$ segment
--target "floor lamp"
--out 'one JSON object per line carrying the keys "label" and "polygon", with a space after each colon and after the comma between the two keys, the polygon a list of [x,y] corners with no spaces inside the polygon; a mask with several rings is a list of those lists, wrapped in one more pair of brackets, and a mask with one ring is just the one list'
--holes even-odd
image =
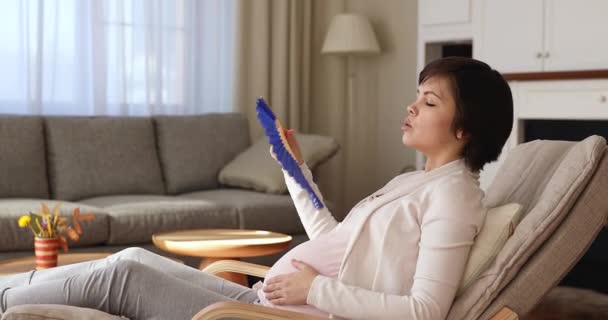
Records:
{"label": "floor lamp", "polygon": [[346,182],[347,165],[349,162],[348,156],[351,152],[352,146],[350,142],[352,135],[351,129],[354,118],[354,81],[356,76],[354,63],[355,56],[362,56],[378,54],[381,50],[370,22],[366,17],[360,14],[346,13],[334,16],[331,22],[321,50],[321,54],[345,56],[346,60],[347,80],[347,122],[344,127],[345,161],[342,172],[343,176],[344,186],[348,186]]}

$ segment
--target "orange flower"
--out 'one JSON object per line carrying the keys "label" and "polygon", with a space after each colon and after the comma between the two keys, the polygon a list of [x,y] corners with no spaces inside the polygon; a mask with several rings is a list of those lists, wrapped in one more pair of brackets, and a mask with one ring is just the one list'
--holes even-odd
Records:
{"label": "orange flower", "polygon": [[76,241],[80,240],[79,239],[79,234],[72,228],[68,228],[67,231],[68,236],[71,240]]}
{"label": "orange flower", "polygon": [[60,245],[61,245],[64,252],[68,252],[68,247],[66,238],[64,236],[60,236],[59,239]]}

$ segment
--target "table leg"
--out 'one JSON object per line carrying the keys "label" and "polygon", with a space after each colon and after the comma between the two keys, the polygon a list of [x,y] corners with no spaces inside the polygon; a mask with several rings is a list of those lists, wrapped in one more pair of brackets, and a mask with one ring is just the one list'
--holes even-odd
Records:
{"label": "table leg", "polygon": [[[240,284],[244,286],[249,287],[247,275],[238,273],[228,272],[221,272],[215,275],[222,278],[232,282]],[[238,258],[203,258],[199,266],[199,269],[202,270],[208,265],[214,262],[221,260],[241,260]]]}

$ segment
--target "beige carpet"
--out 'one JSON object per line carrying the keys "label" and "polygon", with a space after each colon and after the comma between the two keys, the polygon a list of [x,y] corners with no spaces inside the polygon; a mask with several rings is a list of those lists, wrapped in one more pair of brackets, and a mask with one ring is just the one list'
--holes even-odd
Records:
{"label": "beige carpet", "polygon": [[523,320],[568,320],[574,319],[581,320],[608,320],[608,295],[590,290],[567,287],[557,287],[549,292],[537,306],[527,315],[521,318]]}

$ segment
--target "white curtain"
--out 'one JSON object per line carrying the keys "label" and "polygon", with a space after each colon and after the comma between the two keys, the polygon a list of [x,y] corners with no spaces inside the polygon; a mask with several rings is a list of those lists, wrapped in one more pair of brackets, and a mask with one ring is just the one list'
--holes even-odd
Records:
{"label": "white curtain", "polygon": [[166,114],[188,114],[232,111],[235,8],[234,0],[3,0],[0,4],[0,71],[0,113],[27,114],[135,115]]}

